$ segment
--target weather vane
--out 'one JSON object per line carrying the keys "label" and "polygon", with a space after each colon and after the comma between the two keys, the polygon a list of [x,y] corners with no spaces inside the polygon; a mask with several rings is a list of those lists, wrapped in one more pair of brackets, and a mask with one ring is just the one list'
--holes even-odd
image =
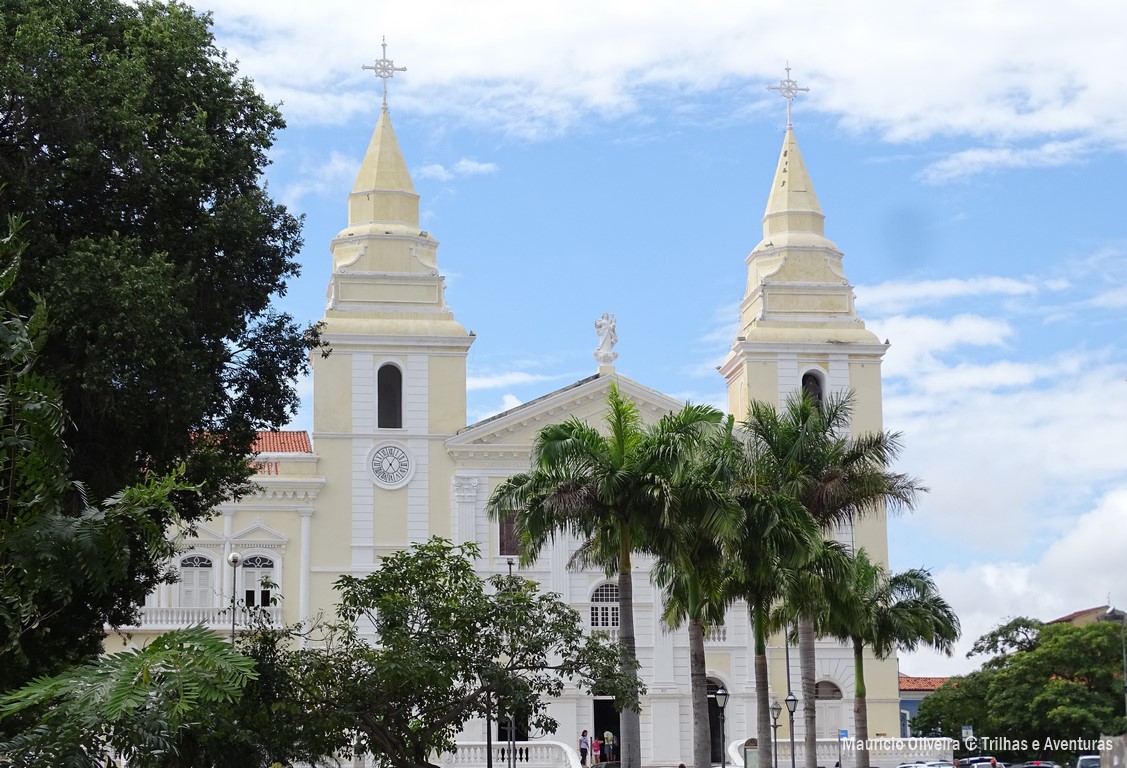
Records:
{"label": "weather vane", "polygon": [[385,112],[388,109],[387,98],[388,91],[387,86],[387,81],[394,76],[395,72],[405,72],[407,67],[395,67],[393,61],[387,58],[386,53],[386,36],[382,40],[382,57],[374,62],[374,65],[362,65],[362,69],[374,71],[376,76],[383,81],[383,95],[382,108]]}
{"label": "weather vane", "polygon": [[767,86],[768,90],[776,90],[787,100],[787,128],[792,128],[791,117],[791,105],[793,100],[799,92],[809,92],[809,87],[799,87],[796,81],[790,78],[791,69],[788,61],[785,68],[787,74],[786,78],[780,81],[778,85]]}

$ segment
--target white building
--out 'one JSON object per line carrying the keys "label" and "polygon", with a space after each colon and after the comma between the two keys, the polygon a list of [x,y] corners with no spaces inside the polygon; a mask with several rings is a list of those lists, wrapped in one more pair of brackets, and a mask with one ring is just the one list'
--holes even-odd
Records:
{"label": "white building", "polygon": [[[348,199],[348,223],[331,243],[324,334],[334,353],[314,362],[314,427],[311,437],[302,431],[262,434],[258,446],[260,493],[222,508],[178,560],[182,579],[152,595],[134,638],[202,620],[227,630],[232,592],[251,606],[270,601],[262,581],[276,582],[285,598],[276,610],[280,621],[307,620],[334,607],[333,582],[342,574],[363,575],[376,567],[381,556],[436,535],[480,544],[482,574],[505,573],[513,542],[485,515],[489,493],[504,477],[527,468],[533,437],[542,426],[573,416],[598,424],[611,381],[652,420],[684,404],[619,374],[607,356],[590,377],[475,424],[466,425],[466,357],[473,340],[446,303],[435,238],[419,228],[419,204],[385,105]],[[823,217],[790,125],[770,188],[762,238],[746,258],[747,288],[740,312],[741,328],[720,371],[728,381],[730,411],[742,417],[751,397],[780,403],[801,386],[856,391],[855,430],[870,431],[882,428],[880,362],[885,349],[857,317],[839,249],[823,235]],[[648,581],[648,563],[639,558],[635,565],[637,644],[647,693],[641,714],[643,764],[673,766],[692,759],[687,635],[666,630],[660,620],[660,596]],[[710,679],[731,691],[725,731],[733,742],[754,735],[755,709],[752,638],[745,611],[737,609],[705,641]],[[569,547],[559,542],[522,574],[561,594],[598,628],[613,630],[617,623],[617,585],[600,573],[568,571]],[[852,731],[853,661],[849,650],[827,642],[818,648],[819,736],[833,740],[841,727]],[[870,661],[866,664],[871,734],[897,736],[899,712],[896,660]],[[572,744],[581,729],[619,731],[610,703],[575,692],[551,704],[561,729],[554,738]],[[842,534],[887,562],[886,521],[876,517]],[[782,701],[787,693],[784,652],[777,639],[770,650],[771,698]],[[484,721],[468,726],[466,740],[485,740]],[[796,652],[791,654],[793,687],[800,695]],[[785,710],[777,736],[785,744],[789,735]],[[235,550],[243,557],[238,568],[228,567],[226,557]],[[733,253],[732,280],[743,274]]]}

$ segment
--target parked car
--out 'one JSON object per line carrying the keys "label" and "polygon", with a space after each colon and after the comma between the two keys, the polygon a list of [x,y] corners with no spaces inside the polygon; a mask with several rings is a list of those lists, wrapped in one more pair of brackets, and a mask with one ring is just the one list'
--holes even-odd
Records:
{"label": "parked car", "polygon": [[1082,755],[1077,758],[1076,768],[1100,768],[1100,755]]}

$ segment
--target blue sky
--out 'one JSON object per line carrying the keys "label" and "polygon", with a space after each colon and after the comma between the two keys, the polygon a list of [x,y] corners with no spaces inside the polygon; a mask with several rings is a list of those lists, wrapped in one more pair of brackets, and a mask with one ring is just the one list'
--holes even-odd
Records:
{"label": "blue sky", "polygon": [[[903,468],[932,488],[916,512],[889,525],[893,568],[930,567],[964,622],[963,650],[950,659],[929,653],[901,657],[902,672],[935,676],[974,668],[963,654],[976,637],[1011,616],[1053,617],[1110,601],[1127,607],[1127,364],[1123,331],[1127,313],[1127,77],[1121,46],[1127,8],[1116,2],[1049,3],[1007,0],[918,4],[899,1],[758,3],[437,1],[413,2],[199,0],[195,7],[213,12],[218,42],[287,118],[267,177],[274,196],[305,215],[304,273],[281,303],[303,321],[321,317],[329,268],[328,242],[345,224],[345,200],[378,113],[380,83],[360,66],[381,56],[380,38],[401,72],[389,83],[392,121],[421,199],[423,225],[441,242],[438,257],[455,315],[478,335],[469,357],[471,421],[594,373],[595,319],[605,311],[618,315],[618,371],[670,395],[724,405],[724,382],[715,370],[732,340],[746,277],[745,256],[761,237],[761,218],[783,136],[785,104],[768,86],[779,82],[788,59],[795,79],[809,88],[794,104],[795,132],[866,324],[892,344],[884,362],[886,427],[904,432]],[[307,410],[293,427],[311,427]]]}

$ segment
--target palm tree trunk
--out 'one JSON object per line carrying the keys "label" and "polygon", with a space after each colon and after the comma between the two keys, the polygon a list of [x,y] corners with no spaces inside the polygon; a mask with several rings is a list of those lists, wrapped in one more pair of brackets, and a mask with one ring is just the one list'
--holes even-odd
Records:
{"label": "palm tree trunk", "polygon": [[[624,660],[635,666],[637,658],[634,625],[631,549],[632,539],[628,526],[624,523],[619,526],[619,572],[618,576],[620,616],[619,641]],[[620,760],[623,768],[641,768],[640,721],[640,712],[625,708],[620,714],[621,733],[619,737]]]}
{"label": "palm tree trunk", "polygon": [[766,611],[759,607],[752,610],[752,621],[754,640],[754,672],[756,692],[758,753],[758,768],[773,768],[773,751],[775,747],[773,741],[770,714],[768,667],[766,651]]}
{"label": "palm tree trunk", "polygon": [[708,702],[707,677],[704,643],[704,630],[702,622],[698,619],[689,620],[689,651],[693,725],[693,760],[696,768],[709,768],[711,764],[711,737]]}
{"label": "palm tree trunk", "polygon": [[867,705],[867,695],[864,677],[863,654],[864,646],[860,638],[853,638],[853,648],[855,671],[855,691],[854,712],[856,737],[859,744],[856,761],[856,768],[869,768],[870,764],[869,753],[866,747],[868,740]]}
{"label": "palm tree trunk", "polygon": [[815,687],[815,634],[811,619],[799,617],[798,634],[800,665],[801,693],[803,709],[804,735],[804,768],[818,768]]}

